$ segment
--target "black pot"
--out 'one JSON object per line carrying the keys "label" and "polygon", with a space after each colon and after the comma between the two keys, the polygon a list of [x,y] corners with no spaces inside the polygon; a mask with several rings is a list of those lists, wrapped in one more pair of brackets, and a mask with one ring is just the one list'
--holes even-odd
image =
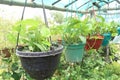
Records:
{"label": "black pot", "polygon": [[60,56],[62,52],[63,48],[63,46],[59,46],[59,47],[54,50],[53,50],[46,52],[24,52],[16,50],[16,54],[21,57],[20,58],[20,59],[23,67],[28,74],[33,78],[37,80],[45,80],[43,79],[49,78],[54,74],[55,70],[56,70],[60,60]]}

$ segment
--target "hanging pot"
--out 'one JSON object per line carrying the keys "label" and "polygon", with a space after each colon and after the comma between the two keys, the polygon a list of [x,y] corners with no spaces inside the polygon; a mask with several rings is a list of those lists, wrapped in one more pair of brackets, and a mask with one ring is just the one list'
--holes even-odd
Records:
{"label": "hanging pot", "polygon": [[119,36],[120,34],[120,27],[117,28],[118,34]]}
{"label": "hanging pot", "polygon": [[108,45],[111,38],[111,34],[110,33],[107,33],[103,34],[104,38],[102,44],[102,46],[107,46]]}
{"label": "hanging pot", "polygon": [[87,37],[86,41],[85,50],[87,51],[91,49],[96,49],[97,51],[100,47],[104,38],[104,36],[98,35],[95,36],[91,38],[92,37]]}
{"label": "hanging pot", "polygon": [[62,44],[62,39],[58,39],[57,42],[58,44]]}
{"label": "hanging pot", "polygon": [[65,53],[65,57],[67,62],[81,62],[83,57],[84,52],[84,48],[85,44],[82,43],[78,45],[70,45],[66,46]]}
{"label": "hanging pot", "polygon": [[25,52],[17,50],[16,49],[16,53],[20,58],[22,65],[25,70],[30,76],[36,80],[43,80],[47,78],[50,78],[54,73],[57,68],[58,65],[60,60],[60,56],[62,52],[63,48],[63,46],[58,46],[55,50],[51,50],[47,52]]}

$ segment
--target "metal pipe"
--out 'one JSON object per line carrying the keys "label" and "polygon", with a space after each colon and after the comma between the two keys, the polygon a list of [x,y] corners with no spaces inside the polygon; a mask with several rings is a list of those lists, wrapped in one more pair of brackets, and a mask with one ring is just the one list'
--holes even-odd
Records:
{"label": "metal pipe", "polygon": [[86,2],[77,8],[78,9],[90,2],[92,0],[90,0]]}
{"label": "metal pipe", "polygon": [[75,0],[70,3],[64,6],[65,8],[76,2],[78,0]]}
{"label": "metal pipe", "polygon": [[[54,10],[66,12],[67,10],[67,12],[71,12],[76,13],[76,12],[84,14],[88,14],[93,10],[85,11],[79,11],[73,10],[62,8],[55,7],[53,6],[49,6],[45,5],[45,8],[50,10]],[[38,8],[42,8],[42,5],[40,4],[27,3],[26,5],[27,7],[31,7],[36,8],[34,7]],[[97,9],[93,11],[102,11],[109,10],[107,11],[116,10],[120,10],[119,6],[118,8],[110,8],[102,9],[99,10]],[[20,6],[24,6],[24,3],[14,1],[14,3],[13,1],[11,5]],[[5,4],[10,5],[10,1],[0,0],[0,4]]]}
{"label": "metal pipe", "polygon": [[[93,6],[91,6],[87,8],[87,10],[92,7]],[[108,4],[114,1],[115,0],[108,2]],[[99,1],[98,3],[100,3]]]}
{"label": "metal pipe", "polygon": [[58,0],[52,3],[52,5],[54,5],[62,0]]}
{"label": "metal pipe", "polygon": [[[45,8],[50,10],[54,10],[66,12],[66,11],[69,12],[76,13],[76,11],[77,10],[73,10],[62,8],[51,6],[45,5]],[[24,3],[15,1],[11,3],[13,4],[10,4],[10,1],[0,0],[0,4],[6,4],[12,6],[12,5],[17,6],[24,6]],[[42,8],[42,5],[40,4],[27,3],[26,5],[27,7],[31,7],[36,8],[34,7],[38,8]],[[85,14],[89,12],[87,12],[77,11],[79,13]]]}

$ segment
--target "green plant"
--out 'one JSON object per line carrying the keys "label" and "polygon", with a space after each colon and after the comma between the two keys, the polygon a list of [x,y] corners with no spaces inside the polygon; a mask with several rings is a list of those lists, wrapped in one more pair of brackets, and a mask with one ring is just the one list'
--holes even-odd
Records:
{"label": "green plant", "polygon": [[68,18],[65,23],[64,26],[63,39],[64,43],[68,45],[73,44],[78,44],[82,42],[83,43],[87,42],[86,41],[86,40],[85,36],[86,38],[86,34],[87,36],[90,30],[90,28],[88,22],[89,19],[87,18],[83,20],[80,20],[76,18]]}
{"label": "green plant", "polygon": [[53,21],[59,24],[61,24],[63,22],[64,18],[63,14],[59,12],[52,12],[51,15],[52,18],[53,16]]}
{"label": "green plant", "polygon": [[13,22],[9,21],[11,20],[4,19],[0,17],[0,42],[1,46],[0,44],[0,49],[9,48],[13,48],[14,45],[11,43],[10,42],[7,36],[11,30],[12,28]]}
{"label": "green plant", "polygon": [[27,20],[20,21],[15,24],[14,29],[16,30],[16,34],[18,32],[20,32],[20,41],[19,39],[20,43],[19,41],[20,44],[25,44],[22,46],[28,46],[24,48],[24,50],[28,50],[33,52],[36,51],[48,51],[50,48],[51,44],[49,40],[49,38],[51,34],[50,35],[50,31],[47,27],[46,28],[44,24],[41,20],[33,19],[25,19]]}
{"label": "green plant", "polygon": [[63,24],[59,25],[56,26],[56,25],[50,27],[50,31],[52,36],[51,36],[53,41],[56,40],[61,40],[62,39],[62,35],[64,30],[64,28]]}
{"label": "green plant", "polygon": [[98,34],[96,33],[102,34],[107,33],[111,33],[111,35],[116,35],[117,33],[117,29],[118,23],[114,21],[108,22],[105,21],[105,18],[99,15],[95,15],[97,16],[95,18],[91,18],[90,21],[90,22],[92,26],[92,34]]}
{"label": "green plant", "polygon": [[89,20],[89,24],[91,25],[92,29],[90,30],[92,30],[90,34],[92,35],[99,34],[100,34],[104,31],[103,28],[106,30],[107,26],[106,25],[105,20],[102,16],[96,15],[96,17],[94,17]]}
{"label": "green plant", "polygon": [[[120,64],[116,62],[112,63],[113,64],[108,64],[104,61],[104,57],[101,57],[101,56],[98,52],[94,50],[90,50],[87,54],[86,52],[83,62],[84,63],[68,63],[65,61],[64,54],[62,54],[62,55],[59,67],[56,71],[52,78],[46,80],[108,80],[106,79],[113,80],[120,80],[120,69],[119,71]],[[24,79],[30,80],[34,80],[32,79],[28,76],[20,65],[20,62],[17,56],[14,55],[16,54],[12,55],[12,57],[6,59],[2,59],[1,63],[0,64],[1,65],[0,68],[0,79],[3,80],[26,80]],[[15,77],[12,76],[14,75]]]}
{"label": "green plant", "polygon": [[24,69],[18,64],[20,64],[20,60],[18,58],[15,54],[16,53],[13,53],[10,58],[6,58],[0,57],[0,63],[1,61],[0,66],[1,64],[0,69],[0,79],[3,80],[19,80],[23,79],[24,80],[25,79],[32,80],[29,76],[29,75],[25,73]]}
{"label": "green plant", "polygon": [[117,22],[113,21],[112,21],[108,24],[110,25],[110,29],[109,27],[111,34],[112,32],[112,36],[116,36],[117,34],[117,28],[119,24]]}

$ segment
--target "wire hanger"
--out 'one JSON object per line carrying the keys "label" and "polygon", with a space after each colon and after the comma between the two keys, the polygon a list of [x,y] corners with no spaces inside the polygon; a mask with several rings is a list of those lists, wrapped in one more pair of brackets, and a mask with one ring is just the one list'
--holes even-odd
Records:
{"label": "wire hanger", "polygon": [[[25,0],[25,2],[22,13],[21,20],[22,21],[24,17],[25,9],[27,4],[27,0]],[[16,45],[16,49],[18,46],[19,39],[21,28],[21,23],[19,27],[20,27],[20,30],[18,32]]]}

